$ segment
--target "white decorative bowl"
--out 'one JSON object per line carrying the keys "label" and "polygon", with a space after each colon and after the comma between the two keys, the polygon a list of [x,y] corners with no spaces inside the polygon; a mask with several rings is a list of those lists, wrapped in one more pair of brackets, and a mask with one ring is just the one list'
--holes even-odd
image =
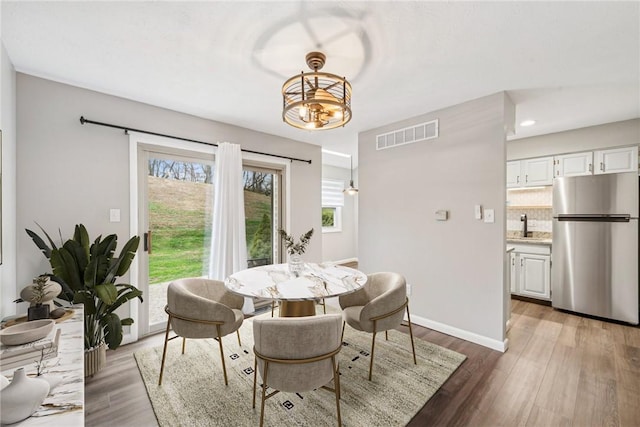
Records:
{"label": "white decorative bowl", "polygon": [[8,327],[0,331],[0,342],[5,345],[22,345],[43,338],[48,335],[55,325],[55,321],[52,319],[42,319],[23,323]]}

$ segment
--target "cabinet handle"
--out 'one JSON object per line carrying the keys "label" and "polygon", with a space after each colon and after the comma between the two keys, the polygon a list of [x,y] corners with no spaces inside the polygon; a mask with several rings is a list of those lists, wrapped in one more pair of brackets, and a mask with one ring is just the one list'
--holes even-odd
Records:
{"label": "cabinet handle", "polygon": [[515,258],[512,258],[511,263],[514,267],[515,265]]}
{"label": "cabinet handle", "polygon": [[525,182],[528,182],[528,175],[525,175]]}
{"label": "cabinet handle", "polygon": [[521,268],[523,265],[523,260],[521,257],[520,262]]}
{"label": "cabinet handle", "polygon": [[600,170],[604,172],[605,170],[604,163],[602,162],[600,162]]}
{"label": "cabinet handle", "polygon": [[521,177],[517,176],[516,183],[519,183],[519,178]]}
{"label": "cabinet handle", "polygon": [[588,166],[588,170],[589,172],[593,172],[593,165],[590,163]]}

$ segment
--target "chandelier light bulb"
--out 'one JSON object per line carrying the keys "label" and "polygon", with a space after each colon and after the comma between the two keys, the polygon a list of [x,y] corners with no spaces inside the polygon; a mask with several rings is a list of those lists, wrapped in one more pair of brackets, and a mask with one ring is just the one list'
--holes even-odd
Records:
{"label": "chandelier light bulb", "polygon": [[299,108],[299,115],[300,119],[304,120],[307,116],[308,110],[305,104]]}

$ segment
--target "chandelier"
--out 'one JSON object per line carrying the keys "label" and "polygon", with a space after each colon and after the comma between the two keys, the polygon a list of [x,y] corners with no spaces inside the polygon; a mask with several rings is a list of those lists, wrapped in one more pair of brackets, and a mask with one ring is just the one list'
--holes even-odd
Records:
{"label": "chandelier", "polygon": [[352,115],[351,108],[351,84],[344,78],[333,74],[317,71],[323,68],[326,59],[325,55],[319,52],[312,52],[306,55],[307,65],[314,71],[305,73],[292,77],[285,82],[282,88],[283,100],[283,121],[296,128],[313,130],[332,129],[344,125],[350,121]]}

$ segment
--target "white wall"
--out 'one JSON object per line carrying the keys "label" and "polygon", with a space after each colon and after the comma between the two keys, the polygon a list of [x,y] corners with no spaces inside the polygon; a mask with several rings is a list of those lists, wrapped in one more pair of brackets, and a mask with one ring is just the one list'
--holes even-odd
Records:
{"label": "white wall", "polygon": [[[117,233],[121,246],[131,234],[129,228],[129,138],[123,131],[87,124],[83,126],[78,122],[81,115],[92,120],[117,124],[210,142],[227,141],[241,144],[243,148],[312,160],[312,164],[292,162],[289,189],[291,197],[291,233],[301,234],[311,227],[321,229],[321,154],[320,147],[184,114],[19,73],[17,77],[18,179],[17,218],[18,289],[28,283],[34,275],[50,270],[49,264],[24,232],[25,228],[34,229],[36,221],[53,234],[59,227],[67,238],[72,234],[74,224],[84,223],[91,235]],[[320,259],[322,252],[322,239],[312,239],[308,252],[309,259]],[[121,223],[109,223],[109,208],[121,208]],[[6,295],[3,300],[14,296]]]}
{"label": "white wall", "polygon": [[16,73],[3,44],[1,44],[0,61],[0,128],[2,132],[2,163],[1,167],[2,175],[2,186],[1,190],[2,198],[2,219],[1,223],[2,231],[2,265],[0,265],[0,318],[16,314],[16,305],[12,301],[17,297],[15,293],[16,273]]}
{"label": "white wall", "polygon": [[633,119],[624,121],[588,127],[567,131],[509,141],[507,145],[507,160],[512,160],[591,150],[612,147],[636,144],[640,144],[640,119]]}
{"label": "white wall", "polygon": [[[368,273],[379,271],[394,271],[404,274],[412,287],[410,306],[414,322],[497,349],[504,349],[505,294],[503,287],[505,251],[505,117],[513,107],[505,93],[500,93],[368,131],[359,134],[359,227],[358,250],[360,269]],[[375,145],[375,135],[438,118],[440,138],[377,151]],[[490,224],[474,219],[474,204],[495,209],[495,223]],[[446,221],[435,221],[434,212],[441,209],[449,211],[450,219]]]}
{"label": "white wall", "polygon": [[[345,195],[344,200],[344,205],[342,209],[342,231],[322,233],[322,261],[336,261],[357,258],[357,225],[356,210],[358,195],[353,196]],[[323,164],[322,169],[322,178],[343,181],[346,189],[349,185],[351,173],[349,169]],[[357,177],[354,172],[354,179],[355,185],[357,188]]]}

